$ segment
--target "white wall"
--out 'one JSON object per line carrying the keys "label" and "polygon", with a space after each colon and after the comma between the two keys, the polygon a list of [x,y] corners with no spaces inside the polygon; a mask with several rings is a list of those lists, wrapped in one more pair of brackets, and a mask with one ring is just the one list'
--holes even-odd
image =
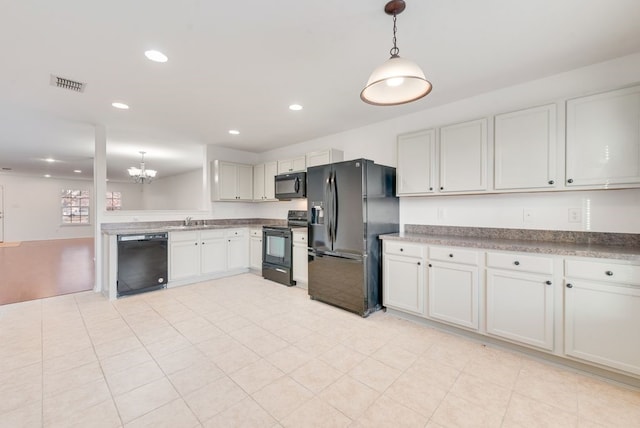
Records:
{"label": "white wall", "polygon": [[[324,148],[336,148],[344,151],[345,160],[364,157],[386,165],[396,166],[396,136],[401,134],[538,105],[637,83],[640,79],[640,53],[491,92],[368,126],[304,142],[264,153],[261,160],[281,159]],[[415,198],[402,198],[400,206],[401,223],[407,223],[494,227],[507,227],[560,230],[588,230],[604,232],[640,233],[640,190],[634,189],[614,191],[577,191],[539,194],[531,193],[465,196],[442,196]],[[582,223],[568,223],[568,208],[580,208],[583,219]],[[261,204],[258,208],[250,208],[265,213],[280,213],[284,205],[275,207]],[[523,222],[523,209],[532,210],[531,222]],[[437,207],[444,207],[444,215],[438,216]],[[419,102],[429,105],[429,97]]]}
{"label": "white wall", "polygon": [[81,180],[60,180],[52,178],[36,177],[6,174],[0,174],[0,183],[4,190],[4,242],[93,237],[93,225],[62,225],[61,218],[60,190],[67,189],[89,190],[91,197],[90,213],[92,217],[94,208],[93,199],[93,181]]}

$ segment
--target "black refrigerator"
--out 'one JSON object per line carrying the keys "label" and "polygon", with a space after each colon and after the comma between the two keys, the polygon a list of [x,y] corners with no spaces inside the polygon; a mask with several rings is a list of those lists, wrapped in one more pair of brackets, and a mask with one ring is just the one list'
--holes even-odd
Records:
{"label": "black refrigerator", "polygon": [[399,232],[399,201],[395,194],[396,168],[376,164],[371,160],[358,159],[348,161],[307,168],[308,239],[309,246],[308,269],[308,293],[312,299],[333,305],[358,314],[364,317],[381,308],[381,271],[382,245],[377,235]]}

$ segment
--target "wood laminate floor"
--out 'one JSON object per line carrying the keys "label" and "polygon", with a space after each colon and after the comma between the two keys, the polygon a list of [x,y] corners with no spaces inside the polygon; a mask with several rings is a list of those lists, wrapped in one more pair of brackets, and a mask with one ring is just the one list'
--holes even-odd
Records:
{"label": "wood laminate floor", "polygon": [[0,248],[0,305],[61,295],[93,289],[94,280],[94,238],[77,238],[71,239],[32,241],[24,241],[18,246]]}

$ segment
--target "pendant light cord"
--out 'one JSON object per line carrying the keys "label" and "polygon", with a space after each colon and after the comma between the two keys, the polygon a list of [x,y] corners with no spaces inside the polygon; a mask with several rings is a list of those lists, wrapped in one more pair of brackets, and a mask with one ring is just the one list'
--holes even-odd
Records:
{"label": "pendant light cord", "polygon": [[396,35],[397,30],[396,21],[397,16],[395,12],[393,14],[393,46],[390,51],[391,57],[397,57],[399,53],[399,48],[397,48],[396,43],[397,42]]}

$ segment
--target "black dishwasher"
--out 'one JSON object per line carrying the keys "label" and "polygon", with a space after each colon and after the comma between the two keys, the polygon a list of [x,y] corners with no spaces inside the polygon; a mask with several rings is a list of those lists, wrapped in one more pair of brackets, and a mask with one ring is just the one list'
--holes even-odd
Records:
{"label": "black dishwasher", "polygon": [[168,233],[159,233],[128,235],[118,235],[118,251],[117,294],[119,296],[134,294],[158,289],[166,287],[167,282],[168,260],[167,241]]}

